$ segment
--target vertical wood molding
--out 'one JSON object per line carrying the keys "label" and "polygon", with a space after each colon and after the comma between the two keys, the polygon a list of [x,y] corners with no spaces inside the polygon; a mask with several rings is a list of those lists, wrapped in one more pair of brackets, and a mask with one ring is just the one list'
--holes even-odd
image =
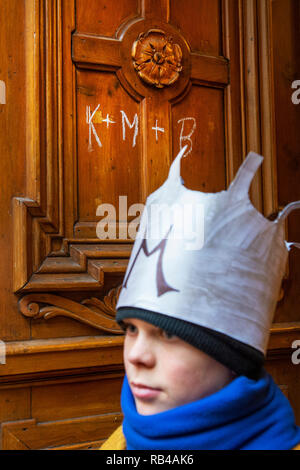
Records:
{"label": "vertical wood molding", "polygon": [[239,5],[242,37],[241,44],[241,75],[244,88],[242,95],[244,150],[245,155],[251,150],[264,155],[264,160],[261,170],[256,175],[251,186],[251,198],[256,208],[267,216],[278,209],[277,192],[276,153],[276,147],[274,107],[273,53],[272,46],[272,24],[271,20],[272,4],[271,0],[248,0],[244,2],[240,0]]}
{"label": "vertical wood molding", "polygon": [[[253,151],[261,153],[260,113],[259,91],[259,74],[258,51],[257,20],[257,9],[256,0],[248,0],[245,2],[241,1],[242,8],[243,30],[244,74],[245,126],[246,134],[245,138],[246,146],[246,153]],[[258,210],[262,212],[262,192],[260,171],[254,177],[251,187],[251,198],[253,203]]]}
{"label": "vertical wood molding", "polygon": [[28,219],[27,207],[24,203],[24,200],[19,198],[14,198],[13,200],[12,209],[14,225],[13,232],[13,288],[14,292],[26,284],[28,278],[31,274],[30,267],[29,252],[26,241],[28,232],[30,232],[30,223]]}
{"label": "vertical wood molding", "polygon": [[35,201],[40,204],[40,110],[39,106],[40,100],[40,82],[39,78],[40,66],[40,0],[26,0],[25,5],[25,83],[26,109],[26,189],[27,197]]}
{"label": "vertical wood molding", "polygon": [[260,101],[261,123],[261,141],[262,155],[264,156],[263,171],[263,211],[266,216],[278,210],[277,174],[276,165],[276,146],[275,123],[274,88],[273,63],[272,26],[272,0],[258,0],[258,26],[259,44],[260,80]]}
{"label": "vertical wood molding", "polygon": [[246,134],[246,126],[245,105],[245,98],[244,89],[245,79],[244,56],[244,39],[243,26],[244,22],[243,17],[243,7],[242,0],[239,0],[238,10],[239,20],[239,48],[240,68],[241,90],[241,118],[242,144],[243,156],[246,156],[247,149]]}
{"label": "vertical wood molding", "polygon": [[14,246],[13,250],[14,258],[14,292],[23,287],[29,277],[40,265],[42,261],[51,251],[51,240],[53,236],[62,236],[63,191],[62,108],[62,10],[61,0],[27,0],[25,6],[25,89],[26,111],[26,146],[25,150],[26,164],[26,197],[13,198],[14,240]]}
{"label": "vertical wood molding", "polygon": [[[245,154],[243,146],[243,138],[244,134],[243,123],[243,104],[242,97],[239,92],[243,79],[243,71],[240,65],[241,61],[241,33],[240,29],[235,28],[235,21],[240,22],[240,5],[236,6],[231,1],[223,0],[222,4],[223,34],[223,55],[230,61],[230,81],[224,90],[224,103],[225,125],[226,147],[226,174],[227,186],[233,180]],[[236,109],[241,110],[238,116],[236,112]],[[236,31],[236,35],[234,35],[233,31]]]}
{"label": "vertical wood molding", "polygon": [[[72,54],[68,53],[73,50],[72,37],[72,33],[75,29],[76,25],[75,16],[75,0],[62,0],[62,30],[61,34],[62,48],[62,54],[60,63],[61,69],[60,79],[62,80],[61,99],[61,109],[64,110],[68,109],[72,112],[62,114],[62,121],[59,127],[59,132],[64,132],[61,136],[61,151],[65,157],[61,159],[62,171],[62,175],[70,174],[70,184],[64,186],[64,190],[63,195],[64,199],[61,203],[60,208],[65,231],[65,236],[74,236],[74,221],[78,220],[79,216],[78,212],[77,189],[77,140],[76,136],[77,128],[76,103],[76,70],[72,60]],[[71,157],[71,164],[68,162]]]}

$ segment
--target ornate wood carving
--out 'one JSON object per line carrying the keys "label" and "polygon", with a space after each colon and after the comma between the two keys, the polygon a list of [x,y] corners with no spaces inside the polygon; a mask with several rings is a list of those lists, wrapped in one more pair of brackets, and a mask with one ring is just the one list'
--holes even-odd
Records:
{"label": "ornate wood carving", "polygon": [[182,69],[181,61],[182,59],[182,52],[180,46],[173,42],[173,38],[161,30],[151,29],[145,33],[140,33],[138,38],[134,43],[132,49],[132,56],[135,69],[142,80],[149,84],[159,88],[173,84],[177,80]]}
{"label": "ornate wood carving", "polygon": [[[131,248],[132,240],[99,240],[95,238],[96,221],[80,220],[78,193],[76,123],[78,118],[76,104],[76,68],[86,68],[113,72],[131,97],[140,102],[142,98],[158,90],[141,83],[135,85],[136,74],[130,61],[126,59],[134,42],[141,31],[153,30],[153,21],[145,4],[140,15],[119,26],[115,38],[104,38],[79,32],[71,33],[76,27],[74,2],[62,2],[58,0],[27,0],[26,5],[26,133],[26,174],[27,192],[25,197],[17,197],[13,199],[14,245],[14,292],[93,290],[103,286],[112,275],[121,278],[125,271]],[[169,81],[174,85],[160,90],[161,102],[153,100],[143,104],[140,128],[144,129],[148,120],[147,113],[152,112],[162,116],[168,121],[164,124],[166,141],[170,143],[168,127],[170,100],[180,100],[191,81],[196,84],[204,83],[225,88],[229,81],[229,61],[222,57],[213,57],[190,51],[184,37],[169,23],[159,23],[165,35],[165,61],[168,66]],[[152,189],[153,180],[150,168],[146,171],[141,167],[141,187],[140,194],[143,201]],[[149,147],[144,141],[144,161],[162,162],[156,157],[157,149],[153,147],[155,158],[151,157]],[[107,256],[107,245],[113,246],[114,253]],[[166,41],[169,37],[176,37],[176,45]],[[161,60],[155,51],[153,55],[158,64]],[[155,44],[162,43],[163,36],[159,35]],[[163,85],[166,77],[162,76],[159,83]],[[67,52],[72,50],[72,56]],[[146,133],[141,138],[146,139]]]}
{"label": "ornate wood carving", "polygon": [[106,284],[108,280],[121,280],[126,270],[131,250],[132,241],[108,240],[98,243],[94,240],[85,240],[79,241],[74,239],[64,241],[63,248],[59,255],[61,256],[47,256],[35,273],[33,273],[26,285],[18,291],[23,293],[27,292],[50,291],[56,290],[67,291],[76,289],[81,291],[92,290],[98,291]]}
{"label": "ornate wood carving", "polygon": [[[51,1],[29,0],[25,7],[26,54],[25,81],[26,109],[26,176],[27,192],[26,197],[16,197],[13,201],[14,241],[14,291],[21,289],[28,281],[33,272],[38,269],[41,263],[52,250],[52,237],[62,237],[63,233],[62,211],[64,202],[62,172],[63,168],[62,155],[62,37],[62,29],[61,16],[62,5],[60,0]],[[47,174],[47,188],[42,179],[42,174]]]}
{"label": "ornate wood carving", "polygon": [[[115,309],[121,286],[110,290],[108,294],[104,297],[103,301],[96,298],[89,298],[84,300],[80,303],[74,301],[57,295],[45,294],[29,294],[20,299],[19,304],[19,308],[21,313],[26,316],[34,319],[43,318],[47,320],[57,316],[62,316],[71,318],[101,330],[115,334],[122,334],[123,332],[115,320]],[[41,308],[40,304],[47,305]]]}
{"label": "ornate wood carving", "polygon": [[[76,112],[74,103],[75,85],[74,67],[70,54],[66,54],[64,50],[71,50],[71,32],[75,23],[74,2],[62,2],[58,0],[27,0],[26,5],[26,88],[26,173],[27,193],[26,197],[13,197],[13,290],[17,293],[59,290],[99,290],[111,276],[121,278],[125,271],[133,240],[112,240],[109,244],[96,238],[96,220],[88,234],[84,234],[81,225],[77,226],[76,173],[76,144],[74,126]],[[62,18],[66,19],[63,27]]]}

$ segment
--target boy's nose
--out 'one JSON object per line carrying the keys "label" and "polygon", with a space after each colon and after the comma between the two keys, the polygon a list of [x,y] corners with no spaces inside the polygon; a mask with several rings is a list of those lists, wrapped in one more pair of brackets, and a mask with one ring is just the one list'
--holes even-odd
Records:
{"label": "boy's nose", "polygon": [[153,345],[152,347],[151,342],[143,337],[138,337],[133,344],[132,344],[128,353],[128,359],[132,364],[137,365],[143,365],[146,367],[153,367],[155,363],[155,355]]}

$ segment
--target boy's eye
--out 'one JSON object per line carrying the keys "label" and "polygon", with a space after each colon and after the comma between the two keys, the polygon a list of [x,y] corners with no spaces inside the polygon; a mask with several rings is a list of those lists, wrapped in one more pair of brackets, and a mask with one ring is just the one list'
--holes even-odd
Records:
{"label": "boy's eye", "polygon": [[137,329],[133,324],[127,323],[123,323],[123,328],[126,334],[127,333],[132,334],[136,333]]}
{"label": "boy's eye", "polygon": [[162,330],[162,334],[164,338],[165,337],[167,339],[172,339],[177,338],[175,337],[177,336],[172,333],[165,330]]}

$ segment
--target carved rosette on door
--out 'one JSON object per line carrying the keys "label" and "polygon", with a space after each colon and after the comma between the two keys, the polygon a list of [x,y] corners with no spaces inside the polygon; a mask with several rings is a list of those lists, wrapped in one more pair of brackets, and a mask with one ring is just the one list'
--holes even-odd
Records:
{"label": "carved rosette on door", "polygon": [[147,83],[158,88],[171,85],[177,80],[182,69],[181,61],[182,57],[182,52],[180,47],[178,44],[174,44],[172,37],[168,37],[164,31],[152,29],[145,33],[141,33],[138,38],[134,43],[132,49],[132,55],[134,63],[134,67],[141,79]]}
{"label": "carved rosette on door", "polygon": [[[107,306],[105,299],[117,293],[125,273],[133,242],[128,232],[123,230],[134,217],[126,207],[126,220],[117,217],[115,235],[108,238],[98,236],[99,213],[96,209],[102,204],[109,204],[117,209],[120,196],[126,196],[128,207],[145,203],[146,197],[164,182],[173,156],[186,144],[195,169],[194,189],[216,191],[226,186],[225,160],[230,169],[241,162],[233,163],[233,154],[240,155],[240,143],[231,139],[229,150],[225,156],[226,121],[235,129],[238,91],[226,95],[228,113],[232,112],[228,119],[224,120],[224,95],[229,83],[229,50],[222,51],[221,23],[229,28],[226,18],[233,17],[232,6],[225,7],[223,21],[219,1],[213,1],[210,28],[205,28],[203,14],[208,11],[205,2],[197,7],[197,14],[204,27],[188,38],[188,26],[181,22],[181,2],[122,1],[122,8],[103,12],[97,9],[98,3],[92,2],[93,15],[87,13],[83,1],[65,2],[45,0],[45,11],[36,9],[30,26],[32,31],[40,30],[40,37],[30,36],[32,54],[27,56],[26,98],[28,110],[26,165],[28,195],[13,200],[14,232],[14,290],[20,297],[19,310],[27,318],[48,320],[58,316],[70,318],[108,333],[120,334],[118,325],[113,326],[114,304]],[[237,59],[233,58],[232,74],[239,72]],[[47,22],[42,29],[38,29],[40,22]],[[107,10],[113,8],[110,4],[103,4]],[[211,172],[210,168],[220,168],[218,172]],[[40,102],[40,96],[45,96],[45,102]],[[32,70],[38,70],[39,74],[33,75]],[[206,120],[202,119],[205,110]]]}

